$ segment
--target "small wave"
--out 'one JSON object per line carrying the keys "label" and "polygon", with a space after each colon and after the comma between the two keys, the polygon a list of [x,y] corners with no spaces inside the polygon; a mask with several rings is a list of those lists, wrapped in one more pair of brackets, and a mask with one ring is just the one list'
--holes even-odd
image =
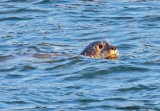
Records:
{"label": "small wave", "polygon": [[28,0],[10,0],[7,2],[26,2],[30,0]]}
{"label": "small wave", "polygon": [[52,3],[51,0],[40,0],[34,3],[35,4],[45,4]]}
{"label": "small wave", "polygon": [[[74,72],[74,75],[70,75],[69,77],[65,78],[65,80],[75,80],[86,79],[90,79],[97,78],[97,76],[101,76],[111,73],[107,70],[100,69],[93,67],[88,67],[90,68],[86,68],[76,72]],[[92,72],[93,71],[95,72]]]}
{"label": "small wave", "polygon": [[132,91],[145,90],[155,90],[159,87],[150,86],[146,85],[135,85],[137,86],[133,86],[131,87],[118,89],[118,91],[122,91],[123,92],[128,91]]}
{"label": "small wave", "polygon": [[16,70],[17,68],[14,66],[10,66],[12,67],[8,67],[4,68],[5,67],[1,68],[0,67],[0,72],[12,72]]}
{"label": "small wave", "polygon": [[143,110],[147,110],[145,111],[152,110],[160,110],[160,108],[151,106],[152,107],[144,106],[140,106],[134,105],[132,106],[121,107],[117,107],[114,109],[123,110],[141,110],[139,111]]}
{"label": "small wave", "polygon": [[120,17],[116,16],[118,17],[109,17],[110,19],[123,20],[127,20],[134,19],[134,17],[124,17],[118,16]]}
{"label": "small wave", "polygon": [[6,55],[8,56],[0,56],[0,63],[11,59],[15,57],[11,55]]}
{"label": "small wave", "polygon": [[48,11],[47,10],[37,9],[31,9],[23,8],[19,8],[21,9],[10,10],[0,11],[0,14],[9,14],[22,13],[28,12],[33,13],[47,13]]}
{"label": "small wave", "polygon": [[24,75],[16,74],[8,74],[3,77],[6,79],[13,79],[20,78],[24,78],[25,76]]}
{"label": "small wave", "polygon": [[36,69],[36,67],[31,66],[27,65],[25,67],[24,65],[22,69],[21,67],[21,71],[28,71]]}
{"label": "small wave", "polygon": [[152,22],[159,22],[160,20],[160,16],[153,15],[151,16],[147,16],[143,17],[140,21],[144,21],[143,22],[145,21]]}
{"label": "small wave", "polygon": [[150,70],[150,69],[142,67],[128,66],[121,65],[123,66],[119,65],[121,66],[114,66],[108,69],[113,72],[146,72]]}
{"label": "small wave", "polygon": [[0,21],[17,21],[30,20],[34,18],[26,18],[14,17],[8,17],[6,18],[0,18]]}

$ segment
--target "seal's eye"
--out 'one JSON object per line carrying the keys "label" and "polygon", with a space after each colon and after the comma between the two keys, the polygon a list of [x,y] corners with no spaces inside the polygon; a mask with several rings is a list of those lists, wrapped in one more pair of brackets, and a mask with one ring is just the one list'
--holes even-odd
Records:
{"label": "seal's eye", "polygon": [[99,49],[102,49],[103,47],[104,46],[100,44],[99,47]]}

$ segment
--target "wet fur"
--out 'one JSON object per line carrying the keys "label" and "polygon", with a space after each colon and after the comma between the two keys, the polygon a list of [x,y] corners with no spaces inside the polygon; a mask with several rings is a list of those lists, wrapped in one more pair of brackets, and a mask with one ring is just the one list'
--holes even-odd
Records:
{"label": "wet fur", "polygon": [[94,42],[93,42],[86,46],[86,48],[79,54],[81,55],[88,56],[94,58],[101,58],[110,59],[110,52],[109,54],[110,50],[117,50],[114,46],[110,45],[105,41],[96,41]]}

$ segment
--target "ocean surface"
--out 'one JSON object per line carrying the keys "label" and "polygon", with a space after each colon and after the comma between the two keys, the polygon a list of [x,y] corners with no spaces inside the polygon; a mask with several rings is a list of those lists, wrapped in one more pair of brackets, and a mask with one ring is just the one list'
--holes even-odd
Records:
{"label": "ocean surface", "polygon": [[[160,0],[0,0],[0,111],[160,111]],[[116,60],[96,59],[80,56],[79,55],[80,53],[89,43],[98,40],[105,40],[119,49],[120,57]],[[42,56],[33,56],[36,54],[58,54],[54,57]]]}

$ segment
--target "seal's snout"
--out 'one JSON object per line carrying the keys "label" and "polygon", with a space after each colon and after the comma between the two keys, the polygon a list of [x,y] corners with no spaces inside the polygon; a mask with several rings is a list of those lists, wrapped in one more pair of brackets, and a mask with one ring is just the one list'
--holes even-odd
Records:
{"label": "seal's snout", "polygon": [[118,58],[119,54],[118,49],[115,47],[111,45],[109,49],[108,57],[106,57],[110,59],[114,59]]}

